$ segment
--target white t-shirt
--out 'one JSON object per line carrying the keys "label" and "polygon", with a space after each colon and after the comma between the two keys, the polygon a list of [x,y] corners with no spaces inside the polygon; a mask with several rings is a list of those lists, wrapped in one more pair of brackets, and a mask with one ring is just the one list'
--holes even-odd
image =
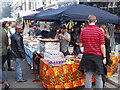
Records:
{"label": "white t-shirt", "polygon": [[10,38],[15,32],[15,28],[9,27],[8,28],[8,33],[9,45],[11,44],[11,38]]}

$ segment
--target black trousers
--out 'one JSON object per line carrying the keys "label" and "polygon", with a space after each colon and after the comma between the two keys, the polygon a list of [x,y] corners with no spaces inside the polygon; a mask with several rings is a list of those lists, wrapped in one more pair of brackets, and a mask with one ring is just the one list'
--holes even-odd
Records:
{"label": "black trousers", "polygon": [[2,58],[3,58],[2,62],[2,66],[4,69],[4,65],[7,60],[8,69],[12,68],[11,67],[10,54],[10,53],[9,51],[7,55],[3,55]]}
{"label": "black trousers", "polygon": [[2,82],[7,81],[7,78],[5,74],[4,73],[2,65],[1,67],[2,61],[4,61],[4,58],[1,58],[4,56],[0,56],[0,80],[2,80]]}

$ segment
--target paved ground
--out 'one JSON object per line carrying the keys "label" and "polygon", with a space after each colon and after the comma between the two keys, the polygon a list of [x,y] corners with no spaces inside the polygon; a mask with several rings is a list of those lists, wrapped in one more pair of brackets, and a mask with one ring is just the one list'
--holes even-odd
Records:
{"label": "paved ground", "polygon": [[[25,82],[19,83],[15,81],[15,73],[16,75],[15,71],[13,72],[7,71],[6,69],[5,74],[7,75],[9,83],[10,83],[10,87],[16,90],[16,88],[26,88],[27,89],[28,88],[33,90],[33,88],[36,89],[41,89],[39,90],[43,89],[44,90],[43,86],[39,83],[41,82],[33,82],[31,81],[35,78],[34,77],[32,73],[31,75],[32,71],[26,61],[24,62],[23,63],[23,72],[24,76],[23,74],[24,78],[25,79],[29,81]],[[109,82],[111,83],[106,82],[106,88],[119,88],[116,86],[113,85],[116,84],[118,85],[118,82],[120,84],[119,80],[120,82],[120,77],[118,80],[119,72],[113,75],[113,76],[109,78]],[[12,65],[15,69],[15,61],[12,61]],[[79,89],[83,89],[83,87],[77,87],[79,88],[74,88],[78,90]],[[0,83],[0,85],[0,90],[2,87]],[[6,66],[5,66],[6,68],[8,67]]]}
{"label": "paved ground", "polygon": [[108,79],[108,82],[114,85],[115,86],[120,88],[120,65],[119,63],[118,69],[119,70]]}
{"label": "paved ground", "polygon": [[[8,78],[9,84],[10,82],[10,87],[13,88],[43,88],[41,84],[39,83],[41,82],[33,82],[31,81],[35,78],[34,77],[32,73],[31,75],[32,71],[26,61],[24,62],[23,63],[23,75],[25,80],[26,78],[27,82],[24,82],[20,83],[19,81],[19,83],[15,81],[15,78],[16,74],[14,70],[14,72],[6,71],[5,72],[5,73]],[[15,69],[15,63],[13,60],[12,65]],[[7,67],[7,66],[6,65],[6,67]]]}

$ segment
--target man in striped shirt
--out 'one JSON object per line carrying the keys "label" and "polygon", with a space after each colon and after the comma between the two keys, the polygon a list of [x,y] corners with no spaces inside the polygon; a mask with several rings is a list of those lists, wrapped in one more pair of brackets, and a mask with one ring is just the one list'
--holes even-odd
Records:
{"label": "man in striped shirt", "polygon": [[86,73],[86,77],[85,88],[91,88],[92,84],[91,83],[92,74],[94,73],[94,75],[96,79],[96,88],[103,88],[103,85],[102,74],[104,74],[103,63],[105,64],[106,63],[106,59],[105,46],[104,35],[101,29],[96,26],[95,23],[97,22],[96,17],[97,16],[91,15],[88,16],[88,21],[89,25],[81,31],[80,40],[80,46],[83,46],[84,48],[84,54],[79,67],[79,70],[84,70]]}

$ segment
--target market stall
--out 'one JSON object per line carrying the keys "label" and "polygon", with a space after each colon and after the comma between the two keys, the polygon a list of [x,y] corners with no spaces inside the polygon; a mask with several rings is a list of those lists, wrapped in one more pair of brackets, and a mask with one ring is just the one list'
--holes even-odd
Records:
{"label": "market stall", "polygon": [[39,51],[40,51],[38,47],[39,43],[40,42],[36,39],[31,38],[28,36],[24,36],[24,47],[26,55],[26,59],[32,70],[33,68],[33,53],[35,52],[39,53]]}
{"label": "market stall", "polygon": [[[43,57],[41,58],[40,56],[38,60],[40,61],[39,68],[39,74],[38,72],[40,83],[46,88],[72,88],[80,86],[83,86],[85,83],[85,74],[81,73],[83,72],[78,71],[78,67],[81,60],[81,56],[74,56],[72,57],[68,55],[69,56],[64,57],[64,56],[60,50],[59,40],[55,39],[45,39],[35,38],[37,39],[32,40],[34,39],[30,40],[26,39],[27,42],[26,42],[25,46],[26,45],[25,48],[28,49],[26,53],[27,53],[28,57],[31,56],[32,56],[32,52],[37,51],[37,55],[38,54]],[[107,66],[108,70],[107,76],[105,77],[109,78],[115,71],[118,65],[118,58],[115,53],[112,52],[111,54],[111,58],[112,62],[113,62],[111,66]],[[95,78],[93,76],[92,81],[93,82],[95,82]],[[31,61],[34,62],[34,59],[31,58]],[[29,41],[29,44],[27,44],[28,43]],[[31,55],[30,53],[31,51]]]}
{"label": "market stall", "polygon": [[[72,63],[74,64],[67,64],[59,66],[52,66],[48,64],[46,64],[44,59],[41,59],[40,62],[40,76],[42,85],[46,88],[74,88],[79,86],[83,86],[85,83],[85,75],[81,73],[83,72],[78,71],[78,69],[79,63],[77,62]],[[106,77],[109,78],[111,76],[112,76],[113,73],[115,73],[118,63],[118,57],[111,57],[111,59],[113,62],[114,63],[110,66],[107,66],[108,72]],[[93,76],[92,81],[93,82],[95,82],[95,78]]]}

